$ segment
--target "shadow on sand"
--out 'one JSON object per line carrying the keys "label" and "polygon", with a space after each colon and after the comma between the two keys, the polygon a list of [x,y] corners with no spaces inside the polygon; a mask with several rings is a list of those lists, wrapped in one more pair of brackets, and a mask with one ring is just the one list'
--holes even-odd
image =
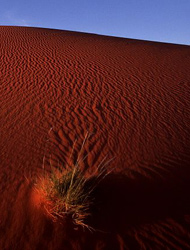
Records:
{"label": "shadow on sand", "polygon": [[[57,225],[57,226],[49,224],[48,230],[45,230],[43,238],[50,239],[50,236],[48,232],[51,232],[51,227],[54,227],[54,234],[56,230],[59,236],[65,235],[66,241],[60,239],[60,248],[69,244],[68,249],[116,249],[125,249],[125,247],[120,247],[126,243],[130,249],[139,249],[139,245],[131,236],[126,234],[126,232],[145,224],[150,223],[155,223],[161,220],[170,218],[179,221],[183,224],[184,216],[189,213],[190,209],[189,193],[190,187],[190,174],[187,166],[183,166],[184,172],[180,174],[176,171],[173,178],[162,180],[160,178],[152,180],[139,175],[137,179],[131,179],[125,175],[121,174],[111,174],[101,181],[94,191],[93,196],[94,200],[94,204],[91,208],[91,217],[86,222],[96,230],[92,233],[79,227],[77,228],[69,222],[62,225]],[[125,242],[123,242],[119,235],[125,235]]]}
{"label": "shadow on sand", "polygon": [[133,180],[121,174],[111,174],[102,181],[96,189],[94,193],[96,204],[92,209],[92,216],[89,222],[94,228],[97,228],[103,231],[116,233],[125,231],[132,227],[166,218],[177,217],[188,212],[190,207],[188,191],[190,188],[190,183],[175,182],[153,181],[142,178],[137,180]]}

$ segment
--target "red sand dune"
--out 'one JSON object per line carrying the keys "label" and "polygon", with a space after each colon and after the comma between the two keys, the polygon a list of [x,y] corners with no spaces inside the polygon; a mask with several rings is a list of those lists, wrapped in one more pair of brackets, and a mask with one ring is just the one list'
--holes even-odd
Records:
{"label": "red sand dune", "polygon": [[[190,122],[190,47],[186,46],[110,37],[66,31],[36,28],[16,27],[0,27],[0,202],[0,250],[40,249],[114,249],[190,249],[190,144],[189,140]],[[90,223],[98,230],[93,233],[81,229],[75,230],[66,222],[62,224],[51,222],[44,214],[39,206],[38,198],[32,187],[32,179],[42,172],[43,157],[50,155],[61,162],[68,160],[76,136],[78,138],[76,151],[80,146],[87,131],[94,132],[84,148],[88,155],[82,166],[88,172],[94,171],[105,155],[109,158],[115,157],[109,167],[115,170],[99,184],[95,194],[95,200],[99,202],[92,212]]]}

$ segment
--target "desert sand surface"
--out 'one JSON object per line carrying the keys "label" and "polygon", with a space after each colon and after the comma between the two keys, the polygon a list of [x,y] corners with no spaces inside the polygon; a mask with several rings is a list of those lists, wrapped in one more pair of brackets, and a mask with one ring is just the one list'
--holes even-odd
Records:
{"label": "desert sand surface", "polygon": [[[25,250],[45,249],[49,250],[68,249],[90,250],[95,249],[121,250],[126,249],[190,249],[190,143],[189,139],[190,127],[190,46],[152,42],[41,28],[0,26],[0,225],[0,250]],[[45,215],[33,187],[33,180],[44,171],[43,161],[49,159],[63,163],[68,160],[76,137],[76,155],[88,130],[92,135],[85,145],[83,155],[88,154],[80,166],[88,173],[94,171],[105,156],[109,159],[113,158],[108,167],[114,170],[99,185],[95,194],[95,205],[88,223],[96,229],[93,233],[71,225],[66,221],[62,223],[53,222]]]}

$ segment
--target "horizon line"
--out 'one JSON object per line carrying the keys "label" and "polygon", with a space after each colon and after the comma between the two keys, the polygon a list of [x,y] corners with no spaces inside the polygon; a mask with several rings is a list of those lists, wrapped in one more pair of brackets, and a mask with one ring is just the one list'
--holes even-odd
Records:
{"label": "horizon line", "polygon": [[126,39],[139,41],[150,42],[157,43],[168,44],[175,45],[186,46],[190,46],[190,44],[180,43],[175,43],[163,41],[155,40],[148,40],[140,38],[127,37],[121,36],[110,35],[106,34],[90,32],[78,30],[71,30],[56,28],[45,27],[39,26],[33,26],[25,25],[27,26],[17,25],[0,25],[0,27],[15,27],[28,28],[32,28],[47,29],[52,30],[65,31],[70,32],[81,33],[91,35],[103,36],[108,37],[123,39]]}

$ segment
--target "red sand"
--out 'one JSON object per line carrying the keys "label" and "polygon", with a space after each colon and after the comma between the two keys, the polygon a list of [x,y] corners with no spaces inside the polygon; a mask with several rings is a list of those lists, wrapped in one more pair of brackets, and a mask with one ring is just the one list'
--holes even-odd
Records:
{"label": "red sand", "polygon": [[[190,249],[190,145],[189,141],[190,121],[190,47],[186,46],[101,36],[81,33],[37,28],[15,27],[0,27],[0,173],[0,250],[39,249],[148,249]],[[110,164],[110,168],[115,168],[111,175],[101,183],[96,193],[96,200],[100,202],[91,219],[91,224],[99,230],[93,233],[79,229],[75,230],[66,224],[53,223],[46,218],[39,207],[39,198],[32,188],[32,178],[41,172],[44,155],[53,157],[60,161],[68,159],[75,138],[78,137],[78,150],[87,131],[94,132],[84,150],[89,153],[82,166],[90,172],[96,168],[106,154],[108,158],[117,157]]]}

